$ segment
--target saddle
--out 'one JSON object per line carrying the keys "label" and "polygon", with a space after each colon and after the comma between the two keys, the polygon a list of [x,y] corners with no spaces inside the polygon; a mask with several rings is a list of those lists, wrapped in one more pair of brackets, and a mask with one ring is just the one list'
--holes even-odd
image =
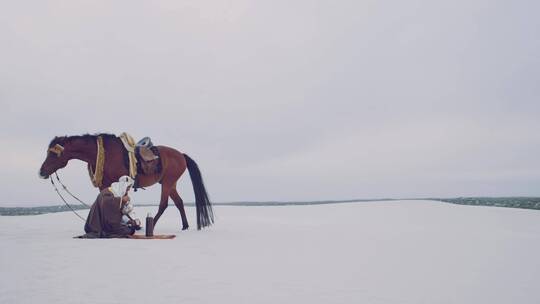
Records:
{"label": "saddle", "polygon": [[150,137],[145,137],[136,143],[135,149],[135,153],[137,160],[137,169],[138,173],[141,173],[146,175],[157,174],[161,173],[161,163],[160,159],[159,150],[152,143]]}

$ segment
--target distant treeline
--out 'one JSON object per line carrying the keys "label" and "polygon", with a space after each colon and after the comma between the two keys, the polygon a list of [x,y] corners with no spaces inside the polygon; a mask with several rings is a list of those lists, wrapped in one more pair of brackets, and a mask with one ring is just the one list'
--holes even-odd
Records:
{"label": "distant treeline", "polygon": [[[68,207],[64,205],[57,205],[55,206],[51,206],[29,207],[0,207],[0,215],[5,216],[30,215],[37,215],[42,214],[59,212],[70,211]],[[74,210],[89,209],[82,205],[71,205]]]}
{"label": "distant treeline", "polygon": [[489,197],[461,197],[461,198],[440,199],[440,198],[432,199],[445,202],[464,205],[488,206],[505,207],[514,208],[531,209],[540,210],[540,197],[500,197],[495,198]]}
{"label": "distant treeline", "polygon": [[[343,200],[329,200],[301,202],[289,201],[285,202],[281,201],[255,202],[248,202],[215,203],[212,205],[231,206],[290,206],[313,205],[365,202],[374,202],[404,200],[432,200],[456,204],[467,205],[504,207],[540,210],[540,197],[462,197],[458,198],[433,198],[411,199],[365,199]],[[64,205],[56,205],[54,206],[26,207],[0,207],[0,215],[5,216],[30,215],[36,215],[50,213],[70,211],[68,207]],[[71,205],[74,210],[88,209],[85,205]],[[158,206],[154,204],[136,204],[136,206]],[[186,203],[187,206],[194,206],[194,203]]]}

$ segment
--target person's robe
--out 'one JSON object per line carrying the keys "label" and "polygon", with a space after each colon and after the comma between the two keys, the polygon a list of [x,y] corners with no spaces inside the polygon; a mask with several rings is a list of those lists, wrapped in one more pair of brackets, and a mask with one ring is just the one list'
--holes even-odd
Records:
{"label": "person's robe", "polygon": [[114,197],[113,193],[107,188],[99,194],[91,208],[89,213],[87,219],[84,229],[86,233],[82,238],[122,238],[134,234],[135,229],[122,222],[122,215],[121,211],[122,203],[120,197]]}

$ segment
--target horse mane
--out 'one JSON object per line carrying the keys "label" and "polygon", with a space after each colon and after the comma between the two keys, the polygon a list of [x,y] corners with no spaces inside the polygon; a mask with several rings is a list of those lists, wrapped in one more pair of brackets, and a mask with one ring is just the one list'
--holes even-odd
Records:
{"label": "horse mane", "polygon": [[101,133],[91,134],[87,134],[71,136],[58,136],[52,139],[49,145],[49,149],[57,144],[63,145],[70,142],[74,140],[82,140],[86,142],[91,141],[95,141],[98,136],[102,136],[104,140],[111,139],[117,139],[117,136],[113,134],[105,133]]}

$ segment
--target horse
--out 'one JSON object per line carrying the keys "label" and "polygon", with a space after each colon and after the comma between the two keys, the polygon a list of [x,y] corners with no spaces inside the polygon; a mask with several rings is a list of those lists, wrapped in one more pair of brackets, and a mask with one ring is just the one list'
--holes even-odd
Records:
{"label": "horse", "polygon": [[[129,158],[128,153],[120,138],[112,134],[101,133],[92,135],[88,134],[77,136],[65,136],[53,138],[49,145],[46,158],[39,170],[39,176],[45,180],[58,170],[67,166],[68,162],[73,159],[80,160],[88,164],[89,171],[96,172],[98,151],[98,137],[103,143],[104,159],[102,179],[101,183],[98,187],[100,191],[108,187],[122,176],[129,175]],[[211,225],[214,221],[212,207],[197,163],[186,154],[168,146],[156,146],[159,152],[162,171],[151,174],[137,173],[137,187],[149,187],[159,182],[161,186],[161,197],[158,211],[154,218],[154,227],[169,204],[167,199],[171,198],[180,212],[183,231],[189,228],[183,201],[176,188],[178,180],[187,169],[190,175],[195,195],[195,200],[197,223],[197,230]]]}

